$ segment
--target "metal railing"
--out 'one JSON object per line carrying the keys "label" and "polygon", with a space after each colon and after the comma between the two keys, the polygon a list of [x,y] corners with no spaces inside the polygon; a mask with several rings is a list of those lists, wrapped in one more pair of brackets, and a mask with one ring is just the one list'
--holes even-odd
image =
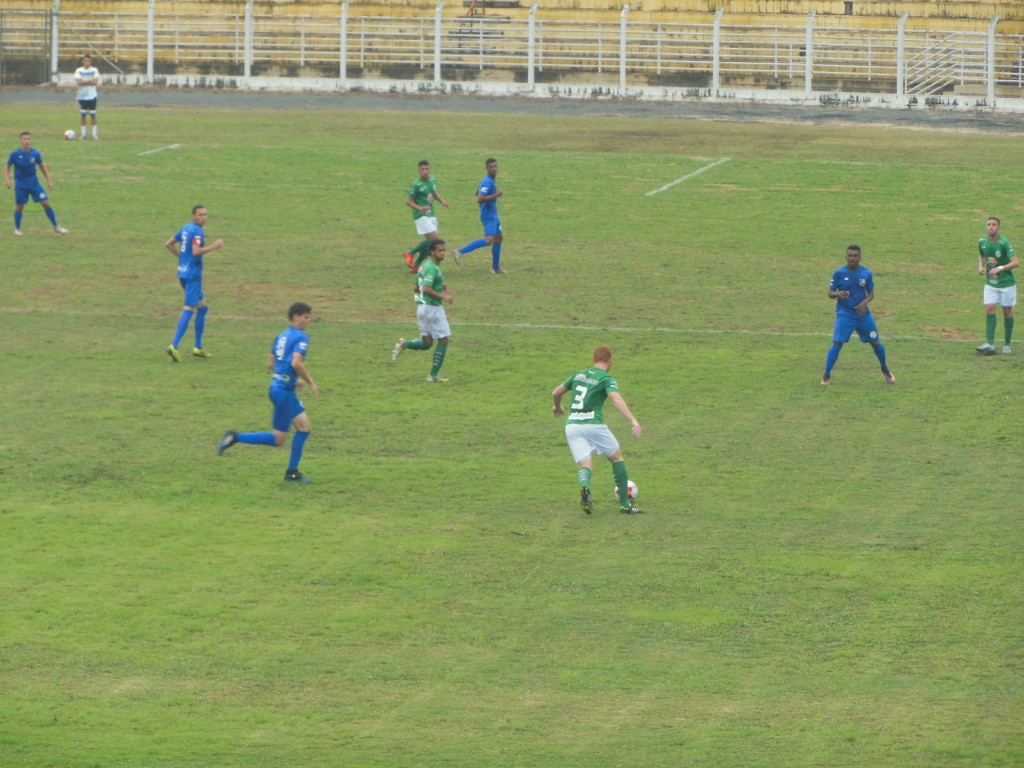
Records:
{"label": "metal railing", "polygon": [[0,48],[3,60],[36,56],[49,45],[52,79],[59,77],[59,62],[74,61],[83,50],[95,51],[120,70],[145,74],[146,82],[153,82],[157,63],[162,73],[244,78],[303,74],[336,78],[345,83],[367,78],[423,80],[437,86],[486,74],[492,79],[531,85],[537,76],[549,83],[561,79],[625,89],[670,85],[701,89],[713,97],[738,89],[802,91],[806,98],[833,92],[887,94],[903,98],[932,97],[969,85],[993,101],[996,88],[1024,91],[1024,38],[996,34],[997,19],[993,19],[987,32],[933,32],[907,29],[906,14],[890,29],[830,28],[809,14],[800,26],[730,25],[721,9],[705,25],[632,22],[626,5],[618,22],[544,20],[534,5],[527,18],[488,16],[444,16],[442,2],[429,18],[353,16],[346,1],[338,17],[253,15],[251,1],[244,15],[147,14],[0,11]]}

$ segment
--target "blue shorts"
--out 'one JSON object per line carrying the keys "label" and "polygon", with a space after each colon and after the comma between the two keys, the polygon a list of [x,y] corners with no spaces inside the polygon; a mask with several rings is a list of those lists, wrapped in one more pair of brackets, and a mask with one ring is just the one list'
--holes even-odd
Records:
{"label": "blue shorts", "polygon": [[858,334],[860,341],[864,343],[880,341],[874,319],[870,313],[863,316],[852,317],[844,315],[836,315],[832,342],[845,343],[849,341],[855,329]]}
{"label": "blue shorts", "polygon": [[184,306],[191,307],[195,307],[205,298],[202,289],[202,282],[201,278],[188,280],[179,278],[179,282],[184,290]]}
{"label": "blue shorts", "polygon": [[95,112],[97,108],[97,100],[95,97],[94,99],[84,100],[78,100],[80,108],[80,112],[83,114],[87,112]]}
{"label": "blue shorts", "polygon": [[274,404],[274,410],[272,424],[274,430],[282,432],[289,432],[295,418],[306,410],[297,395],[295,390],[277,386],[271,386],[268,393],[269,397]]}
{"label": "blue shorts", "polygon": [[49,199],[47,194],[37,178],[34,183],[28,182],[17,183],[14,189],[16,205],[24,205],[28,202],[30,195],[34,202],[39,203]]}
{"label": "blue shorts", "polygon": [[490,236],[498,236],[502,234],[501,224],[498,217],[495,213],[494,215],[482,216],[480,221],[483,223],[484,233],[485,237]]}

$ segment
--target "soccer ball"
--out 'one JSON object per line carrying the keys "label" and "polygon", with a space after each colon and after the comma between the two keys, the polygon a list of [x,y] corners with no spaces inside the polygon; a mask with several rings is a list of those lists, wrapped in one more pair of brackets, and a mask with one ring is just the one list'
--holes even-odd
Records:
{"label": "soccer ball", "polygon": [[73,129],[69,129],[64,132],[64,139],[70,141],[76,139],[76,133]]}
{"label": "soccer ball", "polygon": [[[629,501],[635,501],[638,496],[638,486],[630,479],[627,483]],[[616,484],[615,489],[615,499],[618,500],[619,496],[619,488]]]}

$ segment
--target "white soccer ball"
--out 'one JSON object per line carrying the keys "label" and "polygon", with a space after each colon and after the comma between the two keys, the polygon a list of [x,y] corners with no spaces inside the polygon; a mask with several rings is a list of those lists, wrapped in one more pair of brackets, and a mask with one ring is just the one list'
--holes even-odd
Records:
{"label": "white soccer ball", "polygon": [[77,135],[75,131],[71,129],[69,129],[64,132],[64,139],[70,141],[75,139]]}
{"label": "white soccer ball", "polygon": [[[631,479],[627,483],[629,501],[635,501],[638,496],[638,487]],[[615,489],[615,499],[618,500],[619,496],[619,488],[616,484]]]}

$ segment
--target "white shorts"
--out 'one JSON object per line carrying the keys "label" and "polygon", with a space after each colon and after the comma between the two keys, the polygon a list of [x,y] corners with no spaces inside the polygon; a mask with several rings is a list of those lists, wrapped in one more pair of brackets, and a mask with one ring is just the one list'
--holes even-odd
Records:
{"label": "white shorts", "polygon": [[983,302],[986,306],[996,304],[1005,307],[1011,307],[1015,306],[1017,297],[1016,284],[1010,286],[1005,288],[998,288],[986,284],[984,287]]}
{"label": "white shorts", "polygon": [[417,308],[417,319],[420,336],[428,336],[434,339],[442,339],[450,337],[451,333],[443,306],[437,305],[420,304]]}
{"label": "white shorts", "polygon": [[620,448],[619,443],[605,424],[576,424],[570,423],[565,425],[565,432],[569,447],[574,460],[577,464],[581,461],[589,458],[593,452],[606,457],[614,455]]}
{"label": "white shorts", "polygon": [[424,236],[431,234],[436,233],[438,229],[438,222],[436,217],[428,216],[423,216],[414,220],[416,226],[416,230],[419,235]]}

